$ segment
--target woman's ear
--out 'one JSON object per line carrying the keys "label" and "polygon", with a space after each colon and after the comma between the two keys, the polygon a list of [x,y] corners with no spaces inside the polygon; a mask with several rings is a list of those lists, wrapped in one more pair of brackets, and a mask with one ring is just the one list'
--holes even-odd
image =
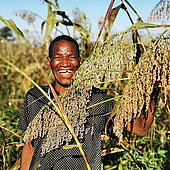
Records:
{"label": "woman's ear", "polygon": [[47,57],[47,64],[48,68],[51,68],[51,63],[50,65],[51,61],[50,57]]}

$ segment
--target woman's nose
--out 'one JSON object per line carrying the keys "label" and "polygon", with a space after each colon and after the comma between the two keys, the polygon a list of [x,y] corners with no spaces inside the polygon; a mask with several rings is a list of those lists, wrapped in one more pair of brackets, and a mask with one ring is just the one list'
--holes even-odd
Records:
{"label": "woman's nose", "polygon": [[69,60],[66,58],[62,58],[62,60],[61,65],[65,67],[69,66],[70,64]]}

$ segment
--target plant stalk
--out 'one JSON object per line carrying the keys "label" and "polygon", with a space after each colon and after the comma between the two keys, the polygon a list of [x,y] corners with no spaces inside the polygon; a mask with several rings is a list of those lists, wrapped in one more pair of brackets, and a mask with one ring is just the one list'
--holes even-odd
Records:
{"label": "plant stalk", "polygon": [[[2,59],[11,66],[18,72],[20,73],[33,83],[44,95],[44,96],[48,98],[50,102],[51,102],[58,113],[66,124],[71,134],[73,135],[75,136],[73,136],[76,142],[83,157],[85,161],[86,165],[88,169],[88,170],[92,170],[91,169],[85,156],[85,154],[83,150],[82,149],[81,145],[76,136],[73,129],[69,123],[69,121],[66,115],[64,113],[62,116],[60,109],[62,110],[62,107],[59,109],[57,106],[49,97],[46,93],[47,92],[44,92],[42,88],[37,85],[33,80],[22,71],[17,67],[3,57],[1,55],[0,58]],[[55,98],[55,94],[54,92],[54,96]],[[51,86],[52,88],[52,85]]]}
{"label": "plant stalk", "polygon": [[0,129],[2,133],[2,148],[3,162],[3,170],[5,170],[5,160],[6,162],[5,157],[5,135],[1,127]]}
{"label": "plant stalk", "polygon": [[23,137],[16,133],[12,131],[7,128],[2,126],[1,124],[0,127],[0,128],[5,130],[6,131],[10,133],[23,140]]}
{"label": "plant stalk", "polygon": [[104,21],[102,25],[101,29],[99,33],[96,41],[94,47],[94,51],[96,48],[96,47],[98,44],[99,39],[101,34],[106,22],[110,12],[112,8],[113,4],[115,0],[112,0],[110,4],[104,19]]}
{"label": "plant stalk", "polygon": [[[38,58],[35,55],[32,49],[31,50],[32,54],[41,70],[44,76],[46,81],[49,85],[52,92],[56,101],[55,106],[54,104],[55,109],[57,105],[58,109],[57,110],[60,116],[63,120],[67,126],[73,137],[76,142],[81,153],[83,157],[85,162],[88,169],[89,170],[91,169],[87,160],[85,154],[79,141],[76,135],[75,134],[75,133],[67,116],[67,114],[63,107],[61,102],[56,93],[52,85],[51,84],[47,74],[46,73],[42,67],[39,61],[38,62]],[[58,110],[59,108],[59,112]]]}

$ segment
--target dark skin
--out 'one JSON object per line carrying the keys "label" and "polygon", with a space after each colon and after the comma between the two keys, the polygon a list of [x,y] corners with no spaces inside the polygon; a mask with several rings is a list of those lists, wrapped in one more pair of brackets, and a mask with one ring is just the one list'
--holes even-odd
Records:
{"label": "dark skin", "polygon": [[[72,77],[82,63],[81,60],[82,59],[78,56],[77,55],[75,43],[63,40],[59,40],[61,41],[56,42],[53,47],[53,58],[47,57],[47,65],[52,71],[55,79],[55,83],[54,87],[57,92],[62,95],[67,89],[72,82],[73,81]],[[127,130],[140,136],[144,136],[147,135],[149,128],[150,128],[153,121],[154,115],[153,116],[154,111],[153,106],[154,108],[154,104],[151,104],[151,106],[148,111],[148,115],[147,120],[145,119],[143,114],[138,118],[134,119],[133,124],[129,123],[127,127]],[[34,148],[31,143],[31,137],[29,141],[29,142],[25,144],[22,151],[21,160],[21,164],[20,169],[23,170],[29,170],[29,168],[34,152]]]}
{"label": "dark skin", "polygon": [[31,143],[32,139],[30,138],[28,143],[25,143],[22,150],[21,159],[20,170],[29,170],[30,165],[34,152],[34,148]]}
{"label": "dark skin", "polygon": [[54,44],[53,49],[53,56],[50,60],[50,57],[47,57],[47,63],[48,67],[52,70],[55,80],[55,84],[54,88],[60,93],[58,94],[63,94],[67,89],[67,87],[71,84],[73,80],[72,77],[82,63],[80,58],[81,57],[77,56],[76,48],[74,43],[63,40],[60,41]]}
{"label": "dark skin", "polygon": [[155,105],[155,101],[151,101],[153,102],[150,102],[150,106],[146,114],[147,114],[147,120],[146,117],[143,113],[143,110],[142,113],[140,116],[140,117],[134,119],[132,123],[128,123],[127,130],[128,131],[140,136],[147,136],[148,134],[148,132],[152,124],[154,119]]}

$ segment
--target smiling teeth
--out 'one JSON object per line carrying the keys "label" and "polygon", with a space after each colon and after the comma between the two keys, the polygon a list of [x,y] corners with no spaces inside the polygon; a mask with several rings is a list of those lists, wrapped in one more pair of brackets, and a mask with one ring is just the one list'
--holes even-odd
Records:
{"label": "smiling teeth", "polygon": [[61,70],[63,71],[59,71],[59,73],[72,73],[72,71],[68,70]]}

